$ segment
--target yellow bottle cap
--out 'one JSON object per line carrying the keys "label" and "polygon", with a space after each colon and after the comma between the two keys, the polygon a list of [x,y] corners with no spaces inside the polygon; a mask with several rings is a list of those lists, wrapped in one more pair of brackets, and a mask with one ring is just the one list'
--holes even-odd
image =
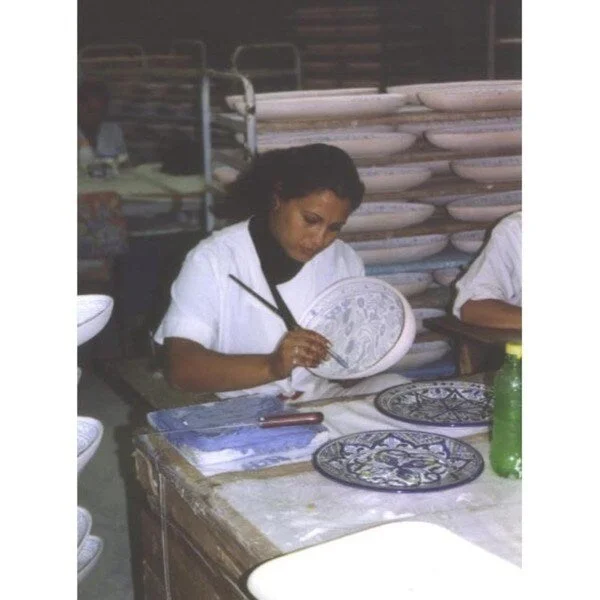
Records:
{"label": "yellow bottle cap", "polygon": [[522,358],[522,346],[521,342],[508,342],[505,347],[506,353],[515,356],[520,359]]}

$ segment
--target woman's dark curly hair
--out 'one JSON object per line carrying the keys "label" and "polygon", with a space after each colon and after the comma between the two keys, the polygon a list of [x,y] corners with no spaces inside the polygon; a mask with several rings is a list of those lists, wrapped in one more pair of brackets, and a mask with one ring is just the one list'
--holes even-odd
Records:
{"label": "woman's dark curly hair", "polygon": [[282,201],[306,196],[317,191],[329,190],[335,193],[338,197],[349,200],[353,211],[360,205],[365,189],[352,160],[347,153],[337,147],[325,144],[310,144],[305,146],[269,151],[256,157],[250,164],[227,189],[232,211],[230,215],[242,219],[255,214],[266,214],[272,205],[275,192]]}

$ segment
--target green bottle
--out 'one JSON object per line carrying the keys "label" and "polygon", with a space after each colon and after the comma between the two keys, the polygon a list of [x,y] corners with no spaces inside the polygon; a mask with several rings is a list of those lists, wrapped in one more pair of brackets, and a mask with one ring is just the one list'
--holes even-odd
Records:
{"label": "green bottle", "polygon": [[490,452],[490,462],[493,469],[500,476],[510,478],[521,479],[522,475],[522,384],[521,373],[522,351],[521,343],[509,341],[506,345],[506,352],[504,364],[495,376],[493,387],[494,391],[494,403]]}

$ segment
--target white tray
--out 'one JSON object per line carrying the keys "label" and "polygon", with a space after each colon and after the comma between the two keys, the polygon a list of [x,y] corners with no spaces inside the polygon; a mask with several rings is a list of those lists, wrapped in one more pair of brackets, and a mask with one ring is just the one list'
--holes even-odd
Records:
{"label": "white tray", "polygon": [[389,202],[364,202],[351,214],[342,230],[343,233],[348,233],[392,230],[410,226],[425,221],[433,214],[435,207],[424,203],[396,202],[391,201]]}
{"label": "white tray", "polygon": [[431,234],[427,235],[394,238],[381,240],[350,242],[350,246],[354,248],[366,265],[401,263],[420,260],[441,252],[448,244],[449,236],[445,234]]}
{"label": "white tray", "polygon": [[257,600],[360,600],[381,598],[421,600],[444,599],[453,600],[479,598],[483,589],[495,600],[502,598],[522,598],[524,590],[523,579],[519,568],[444,528],[427,522],[411,521],[395,521],[367,529],[287,554],[263,563],[251,572],[247,582],[248,589]]}

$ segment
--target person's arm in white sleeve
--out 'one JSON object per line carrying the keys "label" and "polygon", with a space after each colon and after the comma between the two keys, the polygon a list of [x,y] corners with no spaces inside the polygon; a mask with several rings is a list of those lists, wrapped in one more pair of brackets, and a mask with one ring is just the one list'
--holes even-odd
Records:
{"label": "person's arm in white sleeve", "polygon": [[494,229],[485,248],[472,264],[465,275],[456,284],[457,293],[452,313],[466,323],[479,326],[504,329],[522,329],[522,307],[510,301],[517,295],[516,284],[514,277],[515,261],[520,259],[520,251],[518,256],[506,239],[506,224],[501,224]]}

